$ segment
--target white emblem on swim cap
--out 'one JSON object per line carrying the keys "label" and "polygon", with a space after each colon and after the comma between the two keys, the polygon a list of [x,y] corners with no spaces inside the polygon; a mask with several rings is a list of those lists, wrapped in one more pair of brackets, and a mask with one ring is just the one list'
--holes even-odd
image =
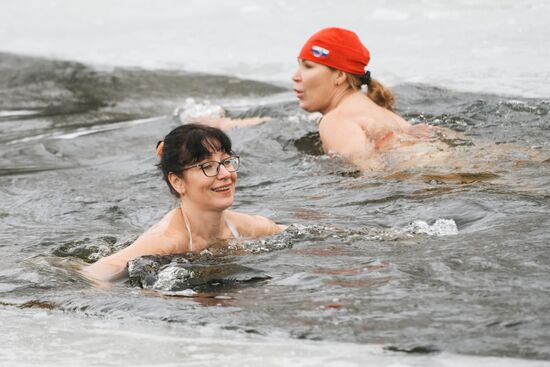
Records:
{"label": "white emblem on swim cap", "polygon": [[317,57],[326,57],[329,55],[330,51],[319,46],[314,45],[311,50],[314,56]]}

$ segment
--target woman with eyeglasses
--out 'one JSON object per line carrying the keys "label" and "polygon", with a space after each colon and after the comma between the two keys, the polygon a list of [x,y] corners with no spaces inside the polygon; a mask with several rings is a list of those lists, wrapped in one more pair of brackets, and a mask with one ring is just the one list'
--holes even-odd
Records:
{"label": "woman with eyeglasses", "polygon": [[[403,147],[433,136],[432,128],[426,124],[412,125],[393,111],[394,97],[393,93],[371,77],[370,72],[365,70],[370,60],[370,53],[354,32],[340,28],[326,28],[312,35],[303,46],[298,57],[298,68],[292,77],[294,91],[299,102],[300,107],[308,112],[319,112],[323,115],[319,125],[319,133],[324,151],[329,154],[338,154],[366,170],[381,169],[385,162],[380,153],[386,152],[396,147]],[[367,89],[365,94],[362,89]]]}
{"label": "woman with eyeglasses", "polygon": [[268,218],[229,211],[230,207],[233,203],[240,157],[234,154],[229,137],[219,129],[199,124],[186,124],[178,127],[171,131],[157,147],[157,154],[160,158],[159,166],[171,193],[179,199],[179,207],[170,211],[157,223],[150,228],[128,247],[95,263],[84,268],[81,272],[87,277],[95,280],[106,281],[114,280],[127,276],[127,262],[137,257],[147,255],[163,255],[197,253],[222,240],[241,237],[252,238],[270,235],[283,231],[285,227],[276,224]]}

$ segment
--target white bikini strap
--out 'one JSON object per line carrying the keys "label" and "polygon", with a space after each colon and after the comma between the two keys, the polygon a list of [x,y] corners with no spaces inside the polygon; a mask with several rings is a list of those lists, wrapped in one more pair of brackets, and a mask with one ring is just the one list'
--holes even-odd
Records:
{"label": "white bikini strap", "polygon": [[234,238],[239,238],[239,234],[235,225],[226,219],[225,221],[227,226],[230,230]]}
{"label": "white bikini strap", "polygon": [[193,250],[193,246],[192,235],[189,221],[185,213],[182,208],[180,208],[183,215],[187,231],[188,231],[189,237],[189,242],[188,247],[189,252],[192,252]]}

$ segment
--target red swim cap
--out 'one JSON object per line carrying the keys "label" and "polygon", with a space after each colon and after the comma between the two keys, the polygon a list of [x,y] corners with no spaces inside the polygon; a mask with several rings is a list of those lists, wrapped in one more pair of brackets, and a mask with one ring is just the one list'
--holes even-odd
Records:
{"label": "red swim cap", "polygon": [[313,62],[321,64],[352,74],[363,75],[366,67],[370,60],[370,54],[367,48],[361,42],[358,37],[354,32],[340,28],[326,28],[316,33],[310,37],[303,47],[298,58],[309,60]]}

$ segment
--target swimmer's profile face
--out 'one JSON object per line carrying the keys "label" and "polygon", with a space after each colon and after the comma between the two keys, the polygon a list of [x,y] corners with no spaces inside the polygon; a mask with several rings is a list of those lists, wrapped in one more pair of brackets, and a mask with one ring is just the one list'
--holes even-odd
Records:
{"label": "swimmer's profile face", "polygon": [[[230,159],[231,155],[224,152],[214,152],[210,156],[185,170],[183,176],[183,182],[185,186],[185,191],[183,197],[187,200],[191,200],[203,208],[214,210],[224,210],[230,207],[233,203],[237,177],[237,172],[231,172],[233,166]],[[203,167],[210,176],[212,170],[215,174],[215,168],[219,165],[218,172],[213,177],[208,177],[203,170]],[[224,161],[225,164],[217,164]]]}
{"label": "swimmer's profile face", "polygon": [[298,67],[292,78],[294,91],[299,102],[301,108],[308,112],[319,112],[324,113],[328,109],[336,88],[335,80],[337,76],[336,72],[327,66],[303,59],[298,59]]}

